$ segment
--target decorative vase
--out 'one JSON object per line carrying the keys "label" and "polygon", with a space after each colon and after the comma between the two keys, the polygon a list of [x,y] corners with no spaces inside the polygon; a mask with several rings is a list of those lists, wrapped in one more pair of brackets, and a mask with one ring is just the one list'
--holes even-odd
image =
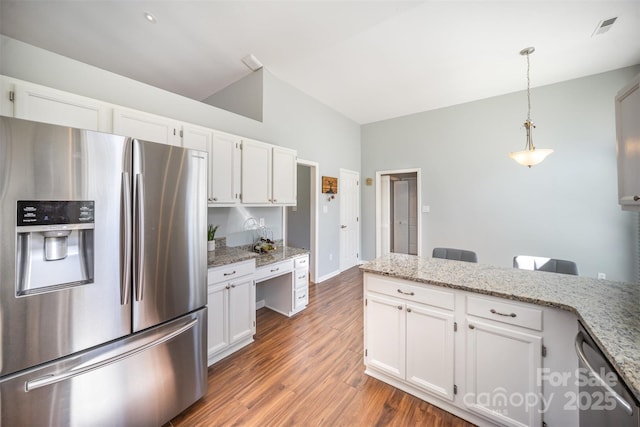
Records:
{"label": "decorative vase", "polygon": [[209,240],[211,241],[207,241],[207,247],[208,251],[214,251],[215,249],[215,240]]}

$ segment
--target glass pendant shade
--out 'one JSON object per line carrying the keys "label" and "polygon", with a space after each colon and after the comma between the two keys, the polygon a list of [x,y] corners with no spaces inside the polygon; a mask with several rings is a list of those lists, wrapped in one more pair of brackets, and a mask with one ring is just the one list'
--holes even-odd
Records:
{"label": "glass pendant shade", "polygon": [[536,149],[533,143],[532,129],[536,126],[528,119],[524,124],[527,134],[525,150],[509,153],[509,157],[516,161],[517,163],[530,168],[542,162],[549,154],[553,153],[553,149]]}

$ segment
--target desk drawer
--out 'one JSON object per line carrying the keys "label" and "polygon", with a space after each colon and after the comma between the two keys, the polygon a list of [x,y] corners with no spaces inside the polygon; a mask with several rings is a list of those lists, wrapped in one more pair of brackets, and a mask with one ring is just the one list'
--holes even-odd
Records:
{"label": "desk drawer", "polygon": [[304,269],[305,270],[299,270],[299,269],[294,271],[294,275],[295,287],[296,289],[304,287],[308,287],[308,270]]}
{"label": "desk drawer", "polygon": [[249,274],[253,274],[255,270],[255,260],[250,260],[237,263],[230,264],[218,267],[208,269],[208,285],[210,285],[244,276]]}
{"label": "desk drawer", "polygon": [[296,258],[294,258],[294,267],[297,269],[303,268],[307,268],[308,270],[309,261],[309,257],[310,256],[306,255],[305,256],[301,256]]}
{"label": "desk drawer", "polygon": [[479,317],[513,325],[519,326],[533,330],[542,331],[542,310],[502,301],[491,299],[467,296],[467,313]]}
{"label": "desk drawer", "polygon": [[258,282],[268,279],[272,277],[276,277],[293,271],[293,259],[289,259],[284,261],[271,264],[263,266],[257,269],[255,273],[255,281]]}
{"label": "desk drawer", "polygon": [[296,289],[294,293],[294,310],[296,310],[307,305],[308,303],[308,289],[306,288],[302,288],[300,289]]}

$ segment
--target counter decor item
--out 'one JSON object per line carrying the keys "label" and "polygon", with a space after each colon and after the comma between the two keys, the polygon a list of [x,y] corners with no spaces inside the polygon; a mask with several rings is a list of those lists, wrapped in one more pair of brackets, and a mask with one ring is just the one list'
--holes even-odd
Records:
{"label": "counter decor item", "polygon": [[273,240],[266,238],[262,237],[264,238],[261,238],[255,243],[253,248],[254,252],[261,253],[267,253],[276,249],[276,247]]}
{"label": "counter decor item", "polygon": [[209,224],[207,232],[207,251],[211,251],[215,250],[215,234],[219,226],[218,225],[214,226],[211,224]]}

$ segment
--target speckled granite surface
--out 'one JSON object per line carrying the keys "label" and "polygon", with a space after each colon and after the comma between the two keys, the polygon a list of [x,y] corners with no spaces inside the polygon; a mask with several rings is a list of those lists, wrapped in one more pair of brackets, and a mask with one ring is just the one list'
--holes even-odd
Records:
{"label": "speckled granite surface", "polygon": [[399,254],[388,254],[359,267],[363,271],[425,283],[567,310],[576,313],[636,397],[640,402],[640,284],[623,283],[583,277],[536,271],[530,271],[479,264]]}
{"label": "speckled granite surface", "polygon": [[301,255],[310,253],[308,250],[298,248],[282,246],[280,242],[276,242],[277,249],[271,252],[264,254],[260,254],[252,252],[245,247],[227,247],[225,239],[216,239],[216,250],[208,252],[208,268],[216,267],[255,258],[256,260],[256,268],[271,264]]}

